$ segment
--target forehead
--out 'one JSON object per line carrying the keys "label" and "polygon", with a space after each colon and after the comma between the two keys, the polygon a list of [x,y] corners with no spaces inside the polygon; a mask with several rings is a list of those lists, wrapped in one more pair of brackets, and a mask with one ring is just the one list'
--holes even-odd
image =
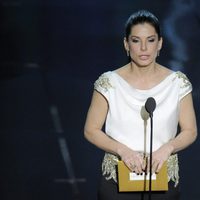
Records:
{"label": "forehead", "polygon": [[130,35],[133,36],[139,36],[137,37],[147,36],[147,37],[151,35],[157,35],[155,28],[150,24],[148,23],[143,23],[135,25],[132,26]]}

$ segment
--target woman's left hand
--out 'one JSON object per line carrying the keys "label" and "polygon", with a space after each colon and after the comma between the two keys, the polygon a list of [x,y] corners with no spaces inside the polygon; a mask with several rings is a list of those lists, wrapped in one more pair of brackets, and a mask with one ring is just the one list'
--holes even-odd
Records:
{"label": "woman's left hand", "polygon": [[[152,173],[158,173],[162,167],[163,163],[168,160],[169,156],[171,155],[173,151],[173,147],[169,144],[164,144],[166,145],[161,146],[159,149],[152,153]],[[147,168],[148,170],[149,172],[149,164]]]}

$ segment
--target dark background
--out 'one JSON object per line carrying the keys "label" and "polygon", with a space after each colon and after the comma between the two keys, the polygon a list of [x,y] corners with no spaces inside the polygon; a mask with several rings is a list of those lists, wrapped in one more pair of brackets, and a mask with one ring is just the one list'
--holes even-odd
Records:
{"label": "dark background", "polygon": [[[127,61],[126,53],[123,48],[124,25],[129,15],[139,9],[147,9],[153,12],[160,20],[164,39],[164,43],[158,62],[174,70],[180,70],[188,75],[193,85],[193,94],[198,124],[199,122],[199,107],[200,89],[199,85],[200,63],[199,55],[200,49],[200,4],[198,0],[170,0],[166,1],[154,0],[121,0],[117,1],[111,0],[19,0],[1,0],[0,5],[0,147],[0,200],[18,199],[23,200],[95,200],[103,152],[90,144],[83,138],[83,128],[87,111],[90,101],[94,82],[101,73],[124,65]],[[180,152],[180,168],[182,200],[199,200],[200,193],[198,183],[200,176],[198,171],[200,166],[199,150],[200,150],[198,139],[190,148]]]}

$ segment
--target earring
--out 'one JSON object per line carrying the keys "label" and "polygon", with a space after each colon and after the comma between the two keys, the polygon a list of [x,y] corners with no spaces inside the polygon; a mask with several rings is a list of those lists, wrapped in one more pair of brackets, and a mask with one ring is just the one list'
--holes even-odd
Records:
{"label": "earring", "polygon": [[160,50],[158,50],[157,53],[157,58],[160,54]]}
{"label": "earring", "polygon": [[131,56],[130,55],[128,49],[127,52],[127,57]]}

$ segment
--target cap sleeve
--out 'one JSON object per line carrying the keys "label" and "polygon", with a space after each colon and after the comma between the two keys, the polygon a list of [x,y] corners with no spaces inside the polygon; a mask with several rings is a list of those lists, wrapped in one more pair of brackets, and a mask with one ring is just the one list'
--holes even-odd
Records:
{"label": "cap sleeve", "polygon": [[112,83],[111,85],[111,80],[108,72],[105,72],[107,73],[103,73],[95,82],[94,85],[94,89],[100,93],[108,99],[110,89],[113,88]]}
{"label": "cap sleeve", "polygon": [[191,92],[192,90],[192,85],[190,81],[187,76],[183,73],[179,71],[178,70],[177,75],[180,81],[180,85],[179,100],[180,100],[185,96]]}

